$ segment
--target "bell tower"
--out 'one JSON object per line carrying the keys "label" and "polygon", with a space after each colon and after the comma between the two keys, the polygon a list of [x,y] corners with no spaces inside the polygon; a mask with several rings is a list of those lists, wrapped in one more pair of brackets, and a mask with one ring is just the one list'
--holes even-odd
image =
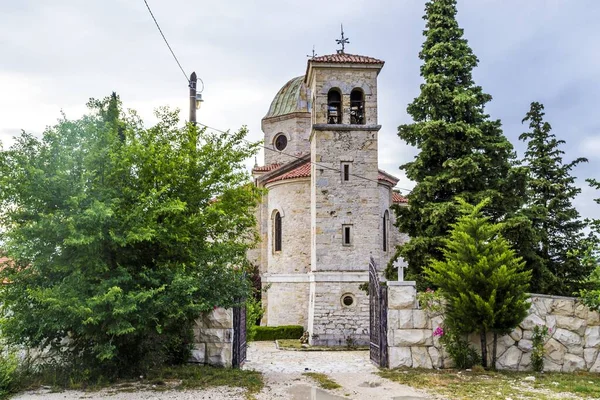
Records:
{"label": "bell tower", "polygon": [[370,255],[378,261],[381,240],[378,234],[381,226],[378,180],[378,133],[380,129],[377,119],[377,77],[385,62],[370,57],[348,54],[340,50],[337,54],[315,57],[309,60],[305,81],[311,95],[312,108],[310,142],[311,162],[311,261],[308,327],[312,344],[345,345],[350,342],[367,343],[369,339],[369,309],[368,296],[358,288],[360,284],[368,281],[368,264]]}

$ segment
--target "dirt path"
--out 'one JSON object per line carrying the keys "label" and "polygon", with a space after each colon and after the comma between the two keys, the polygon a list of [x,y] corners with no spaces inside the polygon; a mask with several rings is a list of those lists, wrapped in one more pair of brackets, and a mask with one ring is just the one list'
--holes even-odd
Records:
{"label": "dirt path", "polygon": [[[258,400],[337,400],[341,399],[362,400],[428,400],[436,398],[424,392],[376,376],[377,368],[370,363],[368,351],[345,351],[323,352],[288,351],[276,350],[274,342],[253,342],[249,344],[247,361],[243,368],[257,370],[264,374],[265,388],[255,396]],[[155,391],[143,389],[111,387],[97,392],[67,391],[53,394],[48,390],[22,393],[12,398],[16,400],[76,400],[80,399],[143,400],[246,400],[244,391],[238,388],[220,387],[201,390],[184,390]],[[306,372],[317,372],[326,374],[343,387],[339,389],[326,391],[319,389],[312,379],[302,374]]]}
{"label": "dirt path", "polygon": [[[378,369],[369,361],[369,353],[365,351],[346,351],[324,352],[289,351],[277,350],[273,342],[253,342],[249,344],[247,360],[244,369],[252,369],[260,371],[264,374],[266,389],[256,396],[258,400],[286,399],[295,400],[327,400],[332,399],[375,400],[422,400],[436,398],[424,392],[382,378],[375,374]],[[341,385],[341,389],[326,391],[317,389],[315,382],[302,374],[306,372],[315,372],[324,373]]]}

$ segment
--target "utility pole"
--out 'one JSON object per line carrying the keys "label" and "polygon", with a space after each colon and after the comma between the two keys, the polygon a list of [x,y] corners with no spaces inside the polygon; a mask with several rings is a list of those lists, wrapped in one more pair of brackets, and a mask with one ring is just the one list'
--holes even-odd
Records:
{"label": "utility pole", "polygon": [[189,102],[190,106],[189,115],[189,121],[195,125],[197,121],[196,118],[196,104],[197,82],[197,76],[195,72],[192,72],[189,82],[190,96]]}

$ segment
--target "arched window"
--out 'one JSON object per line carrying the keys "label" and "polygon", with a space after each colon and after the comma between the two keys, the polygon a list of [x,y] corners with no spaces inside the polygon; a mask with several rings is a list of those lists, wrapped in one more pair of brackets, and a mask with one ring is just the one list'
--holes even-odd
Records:
{"label": "arched window", "polygon": [[352,90],[350,97],[350,103],[351,101],[350,110],[351,124],[361,124],[361,125],[365,123],[364,112],[364,94],[362,90],[358,88]]}
{"label": "arched window", "polygon": [[388,236],[389,216],[389,212],[386,210],[383,217],[383,232],[382,230],[383,245],[382,247],[384,252],[388,252]]}
{"label": "arched window", "polygon": [[282,223],[281,214],[278,212],[276,212],[274,218],[274,251],[281,251],[282,249]]}
{"label": "arched window", "polygon": [[340,91],[337,89],[331,89],[328,93],[328,105],[327,124],[341,124],[342,120],[341,95]]}

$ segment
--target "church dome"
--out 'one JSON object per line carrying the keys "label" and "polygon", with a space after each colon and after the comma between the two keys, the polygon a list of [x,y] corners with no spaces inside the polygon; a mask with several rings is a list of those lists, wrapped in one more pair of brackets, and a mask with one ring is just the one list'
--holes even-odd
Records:
{"label": "church dome", "polygon": [[300,112],[311,112],[311,107],[308,90],[304,82],[305,75],[290,79],[279,91],[271,103],[268,113],[263,119],[281,116],[288,114]]}

